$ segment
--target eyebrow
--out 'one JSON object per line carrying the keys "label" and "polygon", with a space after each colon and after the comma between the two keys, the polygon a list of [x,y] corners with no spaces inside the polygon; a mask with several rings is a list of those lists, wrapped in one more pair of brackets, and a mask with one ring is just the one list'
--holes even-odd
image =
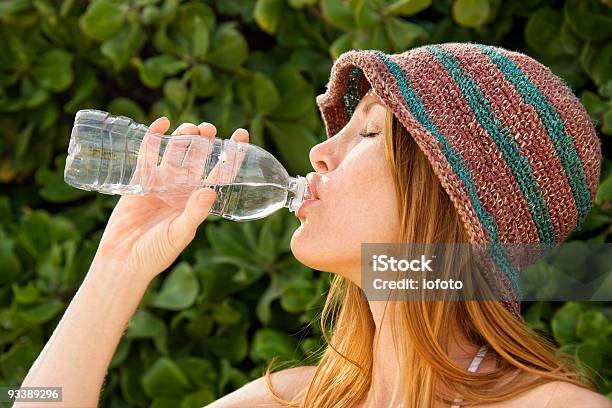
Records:
{"label": "eyebrow", "polygon": [[374,105],[382,105],[379,101],[375,99],[371,99],[371,100],[362,105],[361,110],[364,115],[367,115],[371,109]]}

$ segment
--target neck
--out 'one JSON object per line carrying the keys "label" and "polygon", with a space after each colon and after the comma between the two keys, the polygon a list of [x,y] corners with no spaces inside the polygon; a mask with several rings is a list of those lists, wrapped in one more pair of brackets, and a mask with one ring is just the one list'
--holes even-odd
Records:
{"label": "neck", "polygon": [[[365,406],[401,406],[402,400],[402,390],[405,389],[401,364],[404,360],[401,355],[401,350],[396,350],[393,343],[390,313],[390,309],[388,305],[383,321],[383,314],[386,301],[368,301],[376,329],[373,348],[373,362],[372,381]],[[461,330],[457,327],[456,322],[449,322],[452,328],[447,353],[456,364],[463,368],[467,369],[472,359],[478,350],[479,346],[472,344],[466,340]]]}

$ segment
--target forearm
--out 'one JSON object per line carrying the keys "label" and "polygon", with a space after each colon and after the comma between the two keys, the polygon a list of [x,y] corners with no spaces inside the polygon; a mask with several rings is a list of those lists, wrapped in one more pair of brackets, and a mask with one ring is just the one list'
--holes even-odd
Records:
{"label": "forearm", "polygon": [[[28,373],[21,386],[62,387],[62,403],[48,403],[52,407],[65,406],[93,407],[97,406],[102,384],[112,357],[128,323],[144,294],[149,282],[126,269],[121,263],[104,260],[94,260],[82,284],[73,298],[52,335]],[[16,403],[13,407],[22,407],[24,403]],[[37,402],[35,406],[47,406]]]}

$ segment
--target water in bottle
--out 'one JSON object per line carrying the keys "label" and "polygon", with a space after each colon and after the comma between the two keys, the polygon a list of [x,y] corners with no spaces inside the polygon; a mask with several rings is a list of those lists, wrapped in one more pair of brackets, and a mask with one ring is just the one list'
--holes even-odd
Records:
{"label": "water in bottle", "polygon": [[236,221],[245,221],[265,217],[281,208],[296,211],[302,202],[310,196],[306,178],[301,176],[291,177],[283,166],[273,155],[256,145],[219,138],[209,138],[198,135],[161,135],[150,131],[148,127],[123,116],[115,116],[103,111],[88,109],[77,112],[72,130],[64,172],[64,181],[76,188],[108,194],[156,195],[170,203],[183,203],[193,190],[207,186],[213,187],[218,195],[209,213]]}

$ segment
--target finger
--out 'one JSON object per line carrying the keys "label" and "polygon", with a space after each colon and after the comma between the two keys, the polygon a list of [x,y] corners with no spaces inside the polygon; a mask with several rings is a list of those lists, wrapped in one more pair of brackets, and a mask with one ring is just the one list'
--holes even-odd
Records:
{"label": "finger", "polygon": [[136,168],[130,184],[137,183],[142,183],[142,179],[144,179],[151,168],[157,166],[157,162],[159,157],[159,150],[161,142],[159,135],[163,135],[168,129],[170,125],[170,121],[164,116],[157,119],[150,125],[141,142],[138,150]]}
{"label": "finger", "polygon": [[184,209],[178,217],[174,220],[170,230],[170,238],[173,242],[177,242],[183,247],[189,244],[193,238],[198,227],[208,216],[217,195],[214,189],[210,188],[203,188],[193,191],[189,197]]}
{"label": "finger", "polygon": [[216,135],[217,130],[215,126],[208,122],[203,122],[197,126],[201,139],[194,139],[189,146],[183,162],[183,167],[185,167],[190,175],[194,179],[201,180],[202,174],[204,173],[208,157],[212,149],[212,143]]}
{"label": "finger", "polygon": [[249,133],[246,129],[240,128],[239,128],[235,130],[230,139],[233,140],[245,143],[248,143],[249,139]]}
{"label": "finger", "polygon": [[200,130],[200,135],[204,136],[205,137],[213,138],[216,136],[217,130],[215,126],[211,123],[207,122],[203,122],[197,126]]}
{"label": "finger", "polygon": [[[187,148],[191,141],[187,138],[173,138],[171,137],[167,144],[160,166],[168,166],[179,167],[181,166],[186,153]],[[171,136],[186,135],[199,135],[199,128],[195,125],[191,123],[184,123],[175,129]]]}
{"label": "finger", "polygon": [[[229,145],[224,155],[221,155],[214,167],[206,178],[206,183],[219,184],[223,184],[228,183],[234,180],[241,166],[246,153],[240,144],[236,144],[232,145]],[[237,142],[248,143],[249,138],[249,134],[247,130],[242,128],[238,128],[233,133],[229,140]]]}

